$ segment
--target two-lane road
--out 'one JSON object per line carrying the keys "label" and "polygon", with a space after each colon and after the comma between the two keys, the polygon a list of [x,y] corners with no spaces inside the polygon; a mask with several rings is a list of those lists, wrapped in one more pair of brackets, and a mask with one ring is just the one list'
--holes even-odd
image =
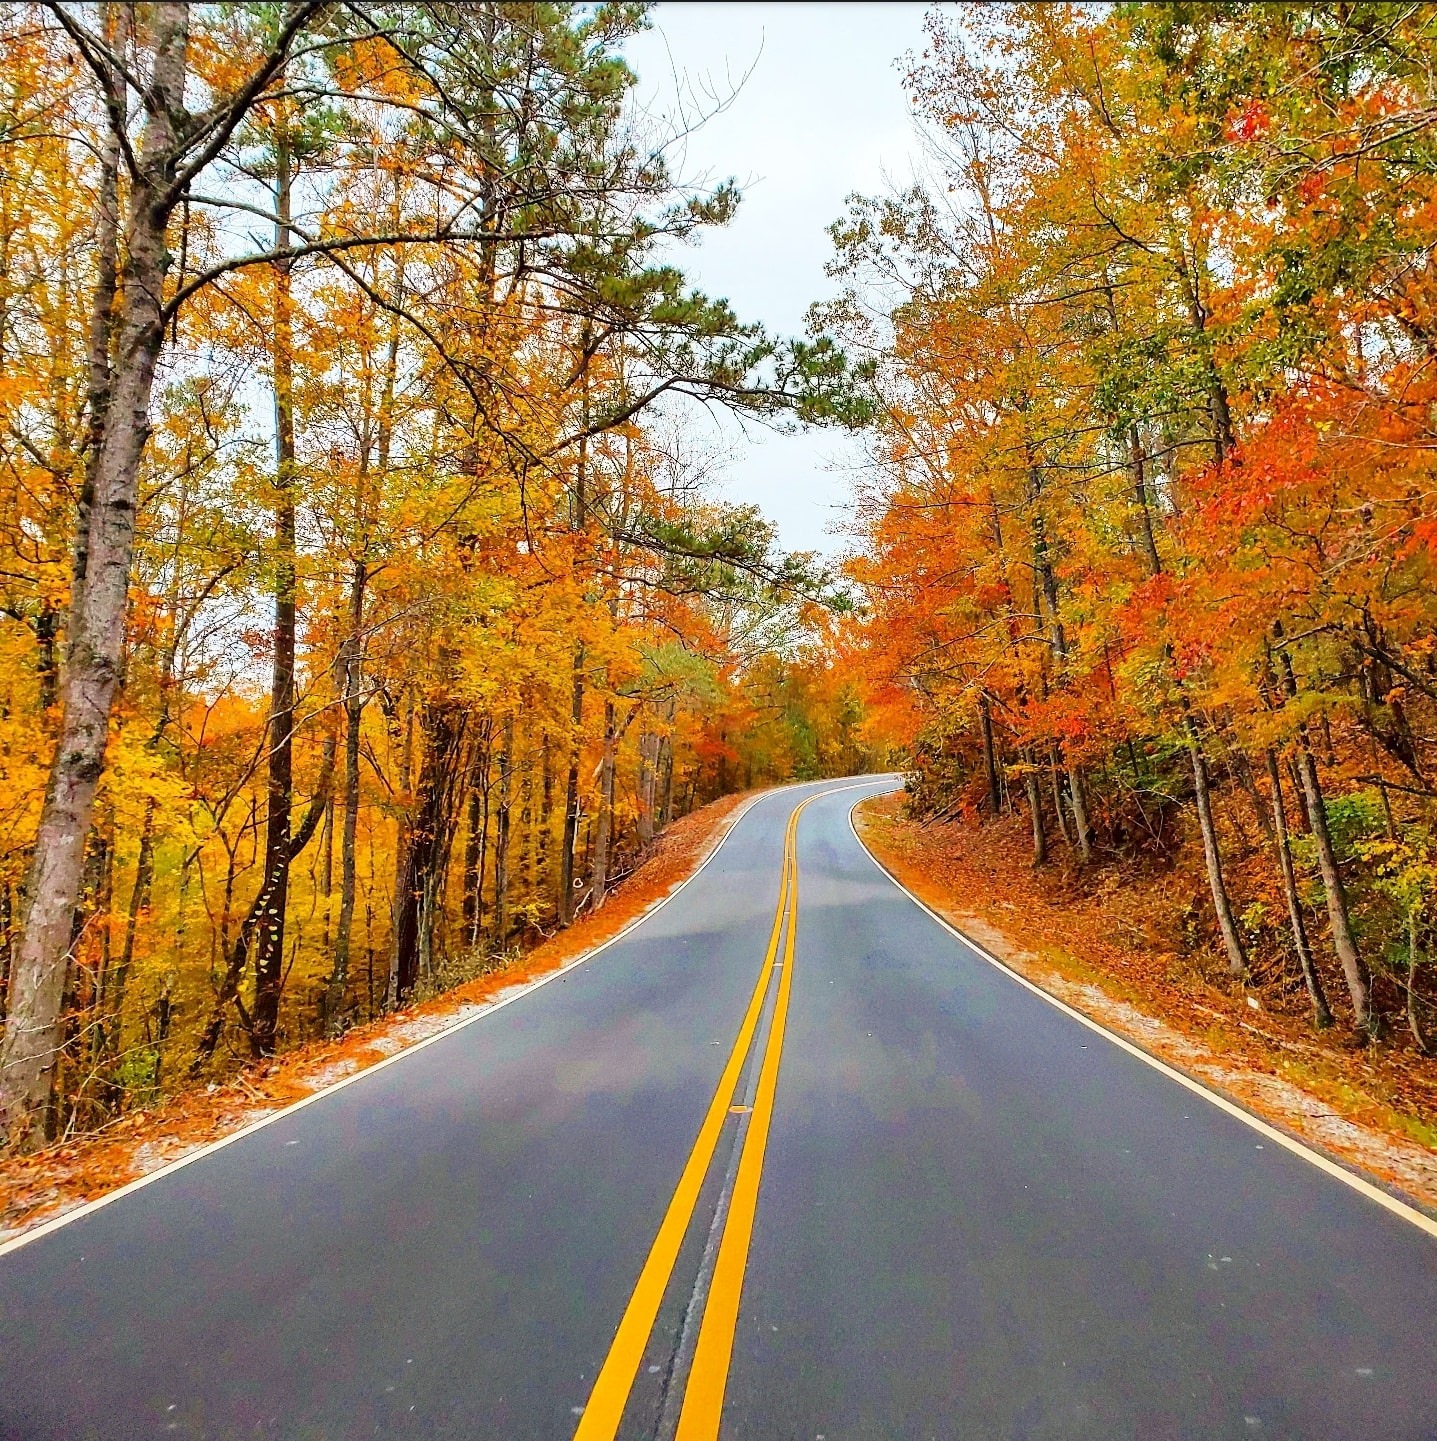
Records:
{"label": "two-lane road", "polygon": [[1437,1239],[1419,1217],[1380,1204],[1039,997],[942,927],[882,874],[851,833],[853,801],[892,782],[796,786],[758,800],[702,871],[665,906],[594,958],[439,1039],[0,1256],[0,1437],[226,1437],[705,1438],[973,1438],[1266,1438],[1421,1441],[1437,1439]]}

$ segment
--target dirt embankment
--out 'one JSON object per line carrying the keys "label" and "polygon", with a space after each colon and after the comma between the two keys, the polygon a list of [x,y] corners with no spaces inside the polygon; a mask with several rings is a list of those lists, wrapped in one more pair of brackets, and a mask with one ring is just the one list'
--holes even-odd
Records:
{"label": "dirt embankment", "polygon": [[1066,1003],[1317,1148],[1374,1176],[1437,1214],[1437,1065],[1402,1046],[1362,1047],[1344,1030],[1315,1034],[1299,1015],[1276,1011],[1250,990],[1221,984],[1203,960],[1172,946],[1170,920],[1181,908],[1170,881],[1158,875],[1135,878],[1098,867],[1080,874],[1056,864],[1035,873],[1022,819],[979,825],[963,821],[927,824],[904,818],[902,792],[862,802],[855,817],[860,834],[879,860],[919,898],[1015,970]]}
{"label": "dirt embankment", "polygon": [[487,1009],[516,990],[566,966],[614,936],[660,902],[697,869],[722,838],[752,795],[727,796],[673,824],[601,909],[537,946],[512,964],[486,974],[432,1000],[355,1028],[338,1041],[301,1046],[228,1082],[178,1093],[152,1109],[131,1113],[100,1132],[31,1154],[0,1159],[0,1242],[153,1171],[442,1032]]}

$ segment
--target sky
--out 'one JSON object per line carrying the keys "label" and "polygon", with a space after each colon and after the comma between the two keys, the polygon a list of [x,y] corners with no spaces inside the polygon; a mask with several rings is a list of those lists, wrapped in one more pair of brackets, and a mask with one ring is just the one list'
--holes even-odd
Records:
{"label": "sky", "polygon": [[[910,180],[918,151],[897,60],[909,50],[921,50],[924,3],[698,3],[670,0],[652,11],[653,27],[627,45],[625,56],[638,75],[637,102],[657,114],[677,114],[681,95],[689,109],[714,110],[716,96],[733,99],[686,140],[672,160],[681,180],[716,182],[733,177],[745,195],[735,221],[674,257],[701,290],[728,299],[741,319],[762,321],[773,333],[802,334],[807,307],[835,290],[823,271],[832,249],[825,228],[843,214],[846,195],[879,194]],[[817,431],[784,436],[752,423],[710,419],[700,408],[688,406],[685,413],[700,442],[728,454],[724,499],[758,503],[778,527],[785,548],[838,554],[846,545],[841,533],[858,446],[835,431]]]}

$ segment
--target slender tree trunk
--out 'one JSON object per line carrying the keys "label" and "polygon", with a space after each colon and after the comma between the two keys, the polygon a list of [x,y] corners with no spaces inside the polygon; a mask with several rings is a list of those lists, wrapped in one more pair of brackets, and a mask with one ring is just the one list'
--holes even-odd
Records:
{"label": "slender tree trunk", "polygon": [[494,904],[492,935],[495,947],[501,951],[507,942],[509,925],[509,897],[510,879],[509,856],[511,831],[512,779],[514,751],[514,720],[511,714],[505,721],[502,749],[499,758],[499,790],[495,817],[496,829],[494,847]]}
{"label": "slender tree trunk", "polygon": [[482,842],[483,828],[483,792],[477,780],[470,785],[466,811],[466,831],[463,864],[461,916],[466,943],[471,947],[477,946],[485,859]]}
{"label": "slender tree trunk", "polygon": [[1418,1009],[1419,1005],[1415,985],[1419,962],[1421,958],[1420,939],[1420,919],[1418,907],[1414,906],[1408,913],[1408,962],[1406,986],[1406,1009],[1410,1032],[1417,1050],[1424,1056],[1431,1056],[1434,1050],[1423,1032]]}
{"label": "slender tree trunk", "polygon": [[1069,766],[1067,772],[1070,798],[1072,806],[1078,851],[1082,862],[1087,865],[1092,859],[1092,833],[1087,811],[1086,796],[1081,770],[1075,766]]}
{"label": "slender tree trunk", "polygon": [[[198,1073],[215,1051],[231,1003],[239,1009],[242,1021],[254,1035],[253,1016],[244,1010],[239,994],[251,951],[253,938],[262,919],[272,907],[273,896],[268,886],[263,883],[239,929],[233,947],[228,953],[226,966],[209,1019],[202,1033],[191,1069],[191,1075]],[[299,828],[292,835],[285,871],[293,863],[317,832],[331,798],[336,746],[331,743],[324,746],[324,765],[317,788]],[[234,859],[232,852],[227,880],[224,913],[228,914],[232,892]]]}
{"label": "slender tree trunk", "polygon": [[321,827],[321,851],[319,887],[323,900],[321,939],[321,954],[331,954],[331,944],[334,838],[334,807],[332,799],[327,808]]}
{"label": "slender tree trunk", "polygon": [[1042,807],[1037,765],[1033,757],[1028,756],[1024,779],[1031,818],[1034,866],[1038,867],[1047,863],[1047,841]]}
{"label": "slender tree trunk", "polygon": [[638,776],[637,780],[638,808],[636,821],[638,841],[641,850],[646,849],[653,841],[655,830],[655,794],[657,775],[658,737],[654,733],[646,731],[640,735],[638,743]]}
{"label": "slender tree trunk", "polygon": [[672,738],[664,735],[661,739],[660,765],[661,771],[661,783],[660,800],[657,813],[657,828],[661,831],[670,823],[673,817],[674,773],[674,760]]}
{"label": "slender tree trunk", "polygon": [[[290,260],[273,264],[276,293],[272,352],[276,457],[274,493],[274,617],[269,736],[264,884],[269,893],[269,904],[256,923],[255,944],[256,979],[251,1045],[255,1057],[269,1056],[275,1050],[283,975],[293,795],[293,753],[297,612],[295,473],[295,430],[293,376],[293,321]],[[290,246],[291,152],[288,137],[281,127],[275,134],[276,249]]]}
{"label": "slender tree trunk", "polygon": [[69,926],[80,888],[84,849],[105,754],[110,714],[119,677],[128,586],[136,523],[140,459],[149,434],[149,406],[157,362],[165,339],[161,303],[167,257],[165,241],[169,215],[167,158],[174,144],[174,116],[181,114],[187,70],[188,7],[155,6],[152,22],[151,107],[140,139],[125,226],[124,271],[115,323],[118,340],[102,440],[95,463],[94,499],[88,520],[84,582],[72,611],[58,741],[26,887],[27,907],[22,940],[13,965],[4,1039],[0,1046],[0,1132],[12,1143],[27,1143],[47,1105],[58,1053],[60,1009],[69,958]]}
{"label": "slender tree trunk", "polygon": [[[85,888],[86,900],[76,911],[72,954],[79,956],[81,937],[89,922],[99,918],[101,922],[95,929],[92,966],[82,965],[71,968],[69,991],[61,1007],[66,1018],[62,1062],[67,1055],[77,1066],[88,1061],[92,1072],[103,1043],[111,970],[115,843],[115,823],[113,812],[97,825],[91,842],[90,877]],[[46,1134],[52,1138],[73,1129],[83,1111],[93,1111],[83,1079],[78,1089],[59,1080],[52,1096],[52,1116]],[[68,1116],[63,1111],[64,1100],[71,1102]],[[88,1034],[89,1047],[81,1043]]]}
{"label": "slender tree trunk", "polygon": [[[356,555],[350,577],[347,632],[339,658],[345,726],[344,819],[341,843],[341,896],[333,965],[327,988],[326,1027],[330,1034],[338,1034],[348,1022],[347,997],[352,961],[352,941],[357,880],[357,828],[360,799],[360,768],[364,695],[364,619],[369,570],[366,557],[371,527],[371,499],[368,484],[368,444],[362,450],[355,496],[354,517]],[[381,478],[388,472],[399,345],[399,318],[395,314],[389,338],[378,417],[377,464]],[[403,265],[396,272],[394,302],[397,308],[403,292]],[[372,994],[372,955],[369,980]],[[373,1011],[371,994],[367,1012]]]}
{"label": "slender tree trunk", "polygon": [[576,912],[575,882],[576,878],[575,854],[578,832],[580,799],[579,782],[584,691],[583,668],[584,651],[582,645],[576,650],[573,670],[571,715],[573,728],[565,796],[564,824],[560,867],[559,924],[565,927],[571,924]]}
{"label": "slender tree trunk", "polygon": [[1134,497],[1138,515],[1140,540],[1145,558],[1151,574],[1156,575],[1161,571],[1161,561],[1157,547],[1146,474],[1145,457],[1137,425],[1132,425],[1129,430],[1129,451]]}
{"label": "slender tree trunk", "polygon": [[1190,257],[1180,250],[1181,258],[1178,269],[1186,294],[1192,328],[1206,380],[1215,462],[1221,466],[1234,445],[1234,434],[1227,388],[1214,358],[1205,325],[1209,317],[1201,283],[1206,272],[1206,261],[1202,255],[1195,253]]}
{"label": "slender tree trunk", "polygon": [[[1376,1040],[1380,1022],[1371,1007],[1370,976],[1353,934],[1347,900],[1329,824],[1318,770],[1306,724],[1299,724],[1295,762],[1310,831],[1315,842],[1334,949],[1348,990],[1356,1029]],[[1290,700],[1298,694],[1297,677],[1286,647],[1279,649],[1283,688]],[[1281,640],[1283,629],[1280,623],[1274,626],[1274,634]]]}
{"label": "slender tree trunk", "polygon": [[612,699],[605,699],[603,751],[601,766],[600,807],[596,829],[591,877],[591,889],[594,908],[601,906],[607,894],[613,832],[613,815],[615,792],[616,750],[616,714]]}
{"label": "slender tree trunk", "polygon": [[[404,807],[396,818],[393,894],[391,914],[391,962],[398,929],[398,921],[404,902],[408,861],[406,851],[416,809],[413,781],[413,768],[416,701],[413,692],[407,690],[401,703],[404,710],[400,751],[398,792],[404,797]],[[386,979],[385,1006],[389,1004],[391,986]]]}
{"label": "slender tree trunk", "polygon": [[1240,745],[1227,745],[1225,756],[1229,775],[1248,795],[1264,838],[1270,843],[1275,842],[1270,806],[1265,806],[1255,778],[1249,758]]}
{"label": "slender tree trunk", "polygon": [[1345,891],[1327,817],[1316,761],[1308,747],[1304,728],[1300,736],[1297,760],[1310,827],[1316,845],[1319,869],[1323,883],[1334,949],[1341,967],[1352,1007],[1355,1028],[1374,1037],[1377,1032],[1377,1021],[1371,1006],[1369,973],[1358,949],[1352,929]]}
{"label": "slender tree trunk", "polygon": [[6,1000],[9,990],[10,972],[15,950],[15,923],[14,894],[10,882],[0,883],[0,1022],[3,1022],[7,1007]]}
{"label": "slender tree trunk", "polygon": [[491,821],[490,795],[493,782],[493,756],[492,717],[485,716],[483,731],[483,765],[481,777],[481,793],[479,851],[479,860],[474,897],[475,907],[475,926],[472,943],[476,948],[484,927],[484,878],[490,846],[489,834]]}
{"label": "slender tree trunk", "polygon": [[527,901],[532,900],[536,882],[536,830],[534,813],[533,756],[527,727],[519,739],[519,752],[523,758],[520,787],[520,807],[519,830],[522,837],[520,863],[520,893]]}
{"label": "slender tree trunk", "polygon": [[[673,813],[674,763],[672,729],[660,739],[659,766],[661,774],[659,803],[657,813],[657,829],[662,830],[671,822]],[[670,698],[666,707],[666,718],[671,729],[676,716],[676,701]]]}
{"label": "slender tree trunk", "polygon": [[345,735],[343,785],[343,817],[340,854],[340,901],[332,968],[327,986],[325,1021],[327,1032],[333,1036],[344,1029],[347,1021],[347,995],[351,965],[353,927],[357,885],[357,828],[360,799],[360,771],[363,704],[362,647],[362,622],[367,574],[364,562],[356,562],[352,575],[349,598],[349,626],[340,657],[342,674]]}
{"label": "slender tree trunk", "polygon": [[[1032,510],[1030,523],[1034,557],[1036,609],[1040,611],[1045,602],[1051,627],[1051,646],[1055,667],[1060,667],[1067,657],[1068,651],[1065,629],[1061,617],[1058,585],[1044,518],[1038,507],[1042,491],[1041,471],[1030,449],[1028,456],[1028,498]],[[1065,769],[1073,815],[1075,836],[1070,843],[1076,846],[1082,864],[1089,864],[1092,858],[1091,830],[1088,819],[1085,793],[1079,768],[1070,765],[1062,767],[1055,746],[1053,778],[1054,802],[1059,827],[1068,840],[1059,781],[1059,768]]]}
{"label": "slender tree trunk", "polygon": [[1002,801],[990,704],[988,696],[986,692],[979,695],[979,711],[990,815],[996,817],[1000,814]]}
{"label": "slender tree trunk", "polygon": [[537,844],[537,871],[546,889],[552,892],[554,888],[550,859],[552,836],[553,798],[553,771],[550,738],[546,730],[541,737],[541,789]]}
{"label": "slender tree trunk", "polygon": [[107,1014],[101,1024],[99,1054],[113,1055],[118,1052],[123,1027],[125,999],[129,972],[133,961],[139,916],[148,903],[153,877],[153,843],[155,803],[152,797],[146,804],[138,851],[135,876],[127,912],[125,929],[120,956],[115,968],[106,1007]]}
{"label": "slender tree trunk", "polygon": [[1284,803],[1279,762],[1273,748],[1267,747],[1266,760],[1272,799],[1273,830],[1293,938],[1302,974],[1312,1007],[1314,1027],[1318,1029],[1329,1027],[1333,1019],[1311,951],[1297,888]]}
{"label": "slender tree trunk", "polygon": [[1220,848],[1212,809],[1207,766],[1194,720],[1190,714],[1184,719],[1194,779],[1195,796],[1209,884],[1220,932],[1228,959],[1229,974],[1236,978],[1245,976],[1247,968],[1247,956],[1232,909],[1222,869]]}
{"label": "slender tree trunk", "polygon": [[1052,795],[1058,829],[1066,845],[1071,847],[1075,844],[1069,832],[1062,787],[1060,778],[1064,769],[1058,749],[1055,745],[1050,752],[1048,769]]}
{"label": "slender tree trunk", "polygon": [[488,846],[491,720],[485,716],[469,770],[468,801],[462,887],[461,913],[466,943],[470,948],[477,948],[483,924],[483,892]]}

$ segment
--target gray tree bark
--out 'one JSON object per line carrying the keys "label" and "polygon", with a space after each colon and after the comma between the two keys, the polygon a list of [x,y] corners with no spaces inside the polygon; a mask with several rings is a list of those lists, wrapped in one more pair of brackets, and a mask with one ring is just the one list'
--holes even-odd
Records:
{"label": "gray tree bark", "polygon": [[[1369,972],[1357,946],[1351,923],[1346,895],[1327,816],[1320,779],[1306,724],[1299,724],[1295,762],[1308,822],[1316,847],[1334,949],[1348,990],[1356,1029],[1375,1039],[1379,1023],[1371,1005]],[[1285,647],[1278,649],[1283,688],[1289,699],[1296,697],[1299,688],[1291,656]],[[1281,623],[1276,623],[1273,632],[1280,640],[1284,634]]]}
{"label": "gray tree bark", "polygon": [[349,631],[341,649],[340,660],[345,731],[343,785],[343,819],[341,835],[340,898],[333,964],[326,988],[325,1023],[328,1034],[335,1035],[346,1025],[346,994],[350,972],[353,925],[357,884],[357,828],[360,792],[361,731],[363,708],[362,631],[366,570],[363,561],[357,561],[352,575],[349,599]]}
{"label": "gray tree bark", "polygon": [[1025,785],[1031,816],[1034,863],[1035,868],[1047,863],[1047,843],[1036,759],[1029,754],[1026,758]]}
{"label": "gray tree bark", "polygon": [[1207,766],[1195,722],[1190,713],[1185,716],[1185,725],[1194,779],[1196,807],[1198,815],[1209,884],[1221,936],[1228,959],[1228,973],[1236,978],[1244,976],[1247,970],[1247,956],[1233,912],[1222,869],[1221,854],[1212,809]]}
{"label": "gray tree bark", "polygon": [[990,703],[985,691],[979,695],[979,711],[990,815],[996,817],[1000,814],[1002,800]]}
{"label": "gray tree bark", "polygon": [[615,709],[612,699],[606,699],[602,757],[600,771],[600,806],[595,835],[593,861],[591,871],[591,889],[593,904],[596,908],[603,903],[607,893],[612,844],[617,742]]}
{"label": "gray tree bark", "polygon": [[1295,949],[1312,1008],[1314,1026],[1319,1029],[1330,1027],[1333,1018],[1312,955],[1297,889],[1282,789],[1280,768],[1275,751],[1270,746],[1265,753],[1271,793],[1274,835]]}
{"label": "gray tree bark", "polygon": [[150,431],[149,407],[157,362],[164,341],[163,288],[167,257],[164,234],[176,199],[171,193],[175,117],[183,114],[189,31],[188,6],[161,3],[153,11],[149,112],[138,146],[125,225],[124,263],[116,318],[117,345],[102,437],[94,469],[94,494],[86,532],[84,583],[71,614],[67,664],[62,684],[60,732],[26,888],[27,908],[22,939],[14,962],[4,1038],[0,1045],[0,1131],[11,1144],[28,1142],[48,1101],[60,1039],[60,1008],[70,956],[70,929],[96,790],[103,769],[111,707],[119,679],[127,592],[135,536],[140,459]]}
{"label": "gray tree bark", "polygon": [[[272,355],[275,438],[273,619],[271,693],[268,718],[267,803],[263,883],[270,900],[255,927],[255,992],[250,1047],[255,1058],[272,1054],[276,1045],[283,967],[291,845],[291,811],[293,800],[293,742],[296,699],[297,585],[295,480],[296,460],[293,366],[292,262],[282,259],[273,265],[276,290]],[[282,251],[290,245],[291,147],[281,129],[275,134],[275,246]]]}
{"label": "gray tree bark", "polygon": [[1327,817],[1317,766],[1304,732],[1301,739],[1297,760],[1311,832],[1316,843],[1319,870],[1323,883],[1334,949],[1343,973],[1353,1011],[1354,1025],[1358,1030],[1374,1036],[1378,1027],[1371,1007],[1369,974],[1353,934],[1344,886]]}
{"label": "gray tree bark", "polygon": [[576,855],[580,806],[579,775],[584,692],[583,649],[581,645],[576,651],[573,665],[571,711],[573,729],[566,783],[563,833],[561,846],[558,907],[559,925],[566,927],[571,924],[576,913]]}
{"label": "gray tree bark", "polygon": [[507,941],[510,922],[510,855],[515,727],[511,714],[504,723],[502,749],[498,759],[499,786],[495,817],[494,864],[494,908],[491,933],[495,947],[502,950]]}

